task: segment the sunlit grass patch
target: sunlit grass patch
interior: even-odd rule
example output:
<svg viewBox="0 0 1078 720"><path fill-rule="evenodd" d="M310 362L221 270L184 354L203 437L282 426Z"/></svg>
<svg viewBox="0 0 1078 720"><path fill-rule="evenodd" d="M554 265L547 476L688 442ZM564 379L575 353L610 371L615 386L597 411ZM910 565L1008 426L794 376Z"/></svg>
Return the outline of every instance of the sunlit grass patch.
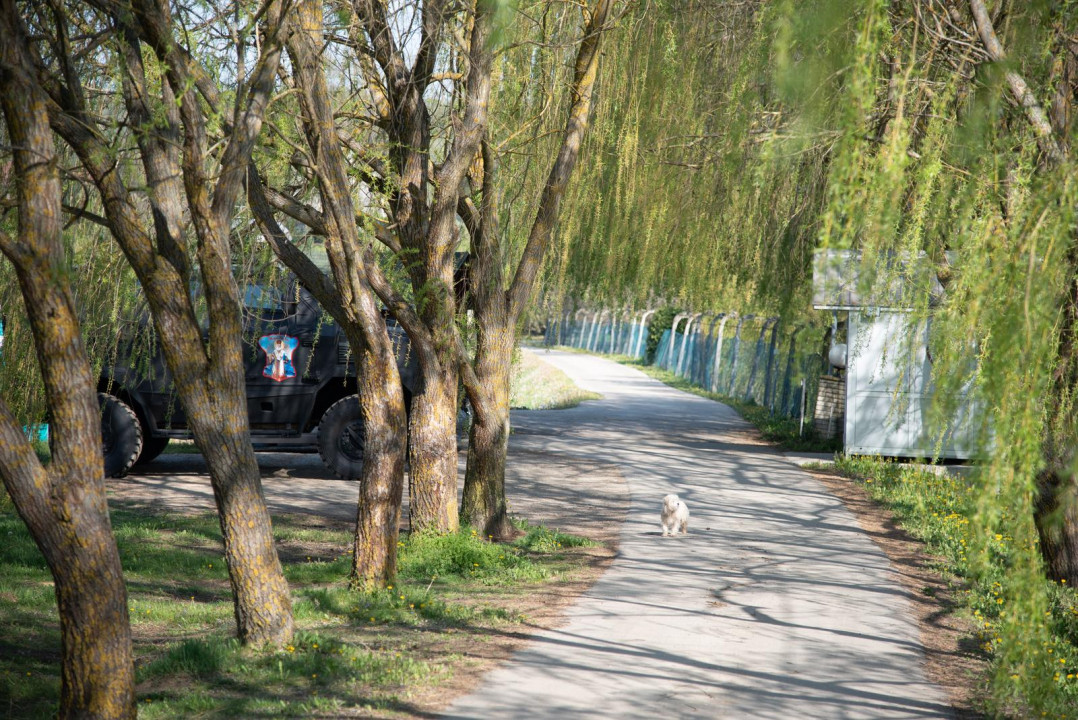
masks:
<svg viewBox="0 0 1078 720"><path fill-rule="evenodd" d="M134 641L140 717L285 717L388 714L406 712L417 692L435 696L460 665L474 662L457 650L520 630L520 600L581 565L570 551L588 541L541 527L528 527L516 544L497 544L468 529L455 534L402 536L399 544L400 578L389 587L364 593L348 589L352 539L351 529L297 516L275 517L274 531L283 567L292 588L296 634L290 646L260 650L241 646L236 640L232 601L218 520L211 514L192 516L125 506L113 509L112 518L128 585L128 602ZM0 641L0 705L11 717L54 717L58 700L60 641L52 579L26 529L10 505L0 508L0 607L0 621L9 632Z"/></svg>
<svg viewBox="0 0 1078 720"><path fill-rule="evenodd" d="M498 582L511 581L538 581L548 576L547 570L527 556L516 546L489 542L472 529L466 527L459 532L447 534L415 534L403 540L400 561L400 575L402 580L420 582L433 578Z"/></svg>
<svg viewBox="0 0 1078 720"><path fill-rule="evenodd" d="M527 409L561 409L575 407L585 400L600 399L599 394L581 389L562 371L543 361L532 352L518 352L512 370L510 386L510 406L514 408Z"/></svg>
<svg viewBox="0 0 1078 720"><path fill-rule="evenodd" d="M599 544L585 537L565 533L547 528L541 525L532 525L523 521L513 521L517 528L525 532L524 536L515 541L514 545L529 550L552 553L560 551L565 548L582 547L592 547Z"/></svg>

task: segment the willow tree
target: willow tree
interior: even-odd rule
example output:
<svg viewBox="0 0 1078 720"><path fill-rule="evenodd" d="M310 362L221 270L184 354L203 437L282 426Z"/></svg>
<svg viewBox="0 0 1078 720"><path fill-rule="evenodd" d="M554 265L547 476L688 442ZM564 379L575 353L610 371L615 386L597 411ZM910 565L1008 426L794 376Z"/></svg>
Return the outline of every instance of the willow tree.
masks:
<svg viewBox="0 0 1078 720"><path fill-rule="evenodd" d="M803 299L815 237L814 212L822 197L824 141L788 153L771 142L783 112L767 82L771 37L761 11L767 3L691 0L680 3L644 3L633 5L610 35L598 84L603 100L596 109L578 180L568 193L566 210L543 279L544 296L554 314L561 303L583 301L636 309L662 298L701 310L790 311Z"/></svg>
<svg viewBox="0 0 1078 720"><path fill-rule="evenodd" d="M483 145L482 164L476 175L476 204L465 206L464 218L471 237L473 254L470 282L477 331L474 380L465 384L476 414L469 437L468 460L461 511L465 521L483 530L485 535L503 538L514 533L506 512L505 475L509 428L509 376L518 325L534 294L539 273L559 219L564 198L590 124L599 65L600 43L610 15L612 0L599 0L585 10L580 36L567 44L576 49L566 93L562 96L556 83L546 85L540 80L533 92L564 113L551 114L564 123L553 151L554 159L537 195L524 198L522 211L531 221L521 248L516 252L509 224L503 222L502 205L508 188L499 171L498 136L489 132ZM540 63L534 54L515 70L534 82L544 63L557 64L557 54ZM536 36L522 33L526 49L553 42L541 32ZM503 142L528 128L524 127L498 127L509 135ZM503 71L512 67L508 58L502 64ZM532 123L532 133L542 127L542 123ZM517 82L526 87L530 83L518 76Z"/></svg>
<svg viewBox="0 0 1078 720"><path fill-rule="evenodd" d="M293 134L285 129L292 120L284 112L267 144L288 147L288 171L265 168L267 204L315 233L325 235L337 293L354 303L370 285L408 332L422 369L422 389L411 399L410 442L412 528L446 531L457 527L456 407L459 372L475 411L464 506L468 519L500 537L513 533L504 514L504 471L508 410L507 379L516 322L530 296L587 123L598 56L598 41L609 11L608 1L587 9L584 36L571 40L569 47L579 47L576 71L562 102L570 117L538 207L531 239L523 253L512 289L503 286L497 184L488 120L493 68L501 40L516 39L510 17L533 29L529 13L492 0L460 5L438 2L396 7L366 0L334 5L336 26L308 56L333 69L334 84L299 81L301 48L288 45L296 69L287 84L298 89L308 116L335 125L330 139L305 126ZM470 273L481 346L475 367L465 355L455 289L455 254L466 231L474 254ZM370 244L375 238L386 246L408 273L411 295L396 291L376 262ZM521 32L523 43L561 61L564 44L549 47ZM570 19L577 11L570 6L542 1L537 10ZM322 209L313 207L304 195L309 177L315 179ZM322 283L312 270L281 255L301 276L308 273L314 286ZM322 18L311 14L311 24L320 33ZM297 149L295 136L306 138L306 150ZM283 234L271 231L266 234L277 245ZM326 208L339 215L335 231ZM343 228L347 217L363 229ZM363 202L350 202L348 192L356 194ZM340 201L327 198L330 186Z"/></svg>
<svg viewBox="0 0 1078 720"><path fill-rule="evenodd" d="M961 394L967 393L981 410L978 509L972 520L973 556L987 564L1007 542L1008 564L995 655L1001 696L1015 680L1027 688L1051 684L1058 665L1044 645L1048 604L1042 576L1078 583L1078 517L1075 454L1078 432L1073 400L1076 387L1074 334L1076 262L1074 163L1069 153L1074 131L1070 110L1077 95L1073 38L1078 18L1069 6L971 0L963 3L859 3L854 14L827 2L820 7L825 21L813 29L787 7L788 39L794 46L785 61L812 48L821 75L836 71L809 119L834 135L820 236L823 245L858 250L871 272L896 254L930 258L946 291L938 308L923 298L914 315L931 326L936 428L952 413ZM806 104L814 89L790 82L788 100ZM1042 712L1052 693L1030 693L1021 699Z"/></svg>
<svg viewBox="0 0 1078 720"><path fill-rule="evenodd" d="M1075 289L1078 284L1076 259L1073 108L1076 97L1078 16L1069 3L903 1L726 3L698 0L669 7L656 4L634 27L657 40L634 60L657 84L666 72L676 90L639 107L641 134L596 132L593 148L615 159L601 170L617 189L614 211L573 202L552 284L613 299L642 279L705 305L737 286L748 305L806 297L813 248L846 248L862 256L864 277L904 281L891 258L924 256L945 289L942 299L924 295L912 312L913 326L929 325L935 407L926 419L941 434L963 396L981 409L977 515L971 519L972 556L987 564L1006 552L1007 566L995 651L999 698L1053 683L1059 660L1047 652L1045 574L1074 586L1076 568L1078 418L1075 413ZM1051 712L1050 692L1022 697L1032 710ZM614 91L620 103L647 96L626 86ZM663 267L657 256L669 252L676 260ZM677 96L685 99L686 116L678 116ZM663 174L680 182L653 182Z"/></svg>
<svg viewBox="0 0 1078 720"><path fill-rule="evenodd" d="M438 1L397 7L372 0L334 3L332 17L341 23L323 34L321 8L304 10L312 40L297 31L288 41L294 71L287 82L298 90L307 119L294 135L305 138L305 151L296 150L284 131L277 133L300 158L291 165L308 172L316 183L321 209L312 208L301 191L278 187L267 170L267 203L325 238L336 291L346 314L378 293L408 333L422 372L421 386L411 399L409 429L411 523L414 530L446 532L458 528L456 430L458 378L462 344L456 325L455 256L459 236L455 219L464 181L484 131L490 85L489 35L496 2L455 4ZM399 426L395 397L383 387L373 388L362 398L368 445L363 473L375 472L370 435L390 443L383 425ZM380 268L369 242L376 237L386 245L408 274L414 305L397 291ZM366 348L386 335L374 314L364 323L349 321ZM320 284L312 270L282 255L282 259L310 284ZM396 370L371 365L368 371L395 377ZM285 128L290 119L282 115L278 124ZM353 192L367 199L361 203L352 199ZM377 410L375 405L388 402L389 409Z"/></svg>
<svg viewBox="0 0 1078 720"><path fill-rule="evenodd" d="M26 32L13 2L0 2L0 100L13 162L11 184L17 211L17 233L10 235L6 218L0 226L0 251L15 268L51 414L52 460L46 467L40 462L19 421L0 397L0 472L7 492L43 555L53 577L61 629L61 717L132 718L136 716L133 657L126 591L119 556L108 515L100 450L100 419L93 377L80 334L78 311L68 279L71 273L63 241L62 191L58 159L46 110L47 100L31 71Z"/></svg>
<svg viewBox="0 0 1078 720"><path fill-rule="evenodd" d="M166 3L138 1L128 4L102 0L90 6L54 3L47 9L32 4L24 9L35 39L24 48L23 57L47 94L46 108L51 127L76 153L87 185L95 189L101 215L87 215L106 227L133 269L149 307L164 356L192 432L207 461L223 534L239 638L251 644L279 644L289 641L293 629L290 594L276 552L248 428L241 348L240 296L231 265L231 223L282 51L283 3L275 0L250 17L259 55L247 76L241 59L231 68L240 83L229 107L219 96L209 76L184 43L192 36ZM209 316L205 335L196 313L191 287L197 277Z"/></svg>

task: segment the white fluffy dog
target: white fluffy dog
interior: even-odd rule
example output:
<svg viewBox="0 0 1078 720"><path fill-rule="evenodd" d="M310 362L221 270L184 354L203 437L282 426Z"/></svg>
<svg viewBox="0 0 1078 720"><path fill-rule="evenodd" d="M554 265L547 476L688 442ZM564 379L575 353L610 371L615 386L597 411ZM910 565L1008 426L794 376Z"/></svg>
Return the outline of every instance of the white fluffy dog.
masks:
<svg viewBox="0 0 1078 720"><path fill-rule="evenodd" d="M663 536L676 535L679 531L686 534L689 518L689 511L686 505L674 494L669 494L663 497L661 516L662 532Z"/></svg>

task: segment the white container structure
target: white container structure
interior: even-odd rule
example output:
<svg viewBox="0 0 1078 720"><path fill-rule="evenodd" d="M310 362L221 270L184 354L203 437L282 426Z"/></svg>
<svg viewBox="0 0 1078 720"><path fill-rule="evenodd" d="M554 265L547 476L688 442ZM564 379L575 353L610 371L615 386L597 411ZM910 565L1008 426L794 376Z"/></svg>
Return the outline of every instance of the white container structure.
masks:
<svg viewBox="0 0 1078 720"><path fill-rule="evenodd" d="M871 302L858 292L860 257L851 251L817 251L814 260L814 308L847 314L848 322L846 367L844 449L847 454L874 455L913 458L969 459L973 449L976 409L963 396L957 404L957 410L942 434L926 425L933 397L932 362L927 343L929 323L913 314L912 293L930 293L935 301L942 297L942 289L932 271L919 272L906 260L901 275L912 280L894 284L884 293L873 293Z"/></svg>

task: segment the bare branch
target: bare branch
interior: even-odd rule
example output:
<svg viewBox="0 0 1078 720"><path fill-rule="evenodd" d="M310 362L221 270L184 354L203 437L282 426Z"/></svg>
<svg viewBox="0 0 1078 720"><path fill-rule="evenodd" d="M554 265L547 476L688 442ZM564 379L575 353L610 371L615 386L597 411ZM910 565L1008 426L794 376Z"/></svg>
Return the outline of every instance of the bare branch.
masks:
<svg viewBox="0 0 1078 720"><path fill-rule="evenodd" d="M1053 133L1052 127L1041 105L1021 75L1012 70L1005 70L1005 76L1010 89L1016 100L1023 108L1042 150L1053 165L1058 165L1066 161L1066 153ZM970 6L979 34L992 60L1002 63L1006 61L1006 53L994 30L991 18L982 0L970 0Z"/></svg>

